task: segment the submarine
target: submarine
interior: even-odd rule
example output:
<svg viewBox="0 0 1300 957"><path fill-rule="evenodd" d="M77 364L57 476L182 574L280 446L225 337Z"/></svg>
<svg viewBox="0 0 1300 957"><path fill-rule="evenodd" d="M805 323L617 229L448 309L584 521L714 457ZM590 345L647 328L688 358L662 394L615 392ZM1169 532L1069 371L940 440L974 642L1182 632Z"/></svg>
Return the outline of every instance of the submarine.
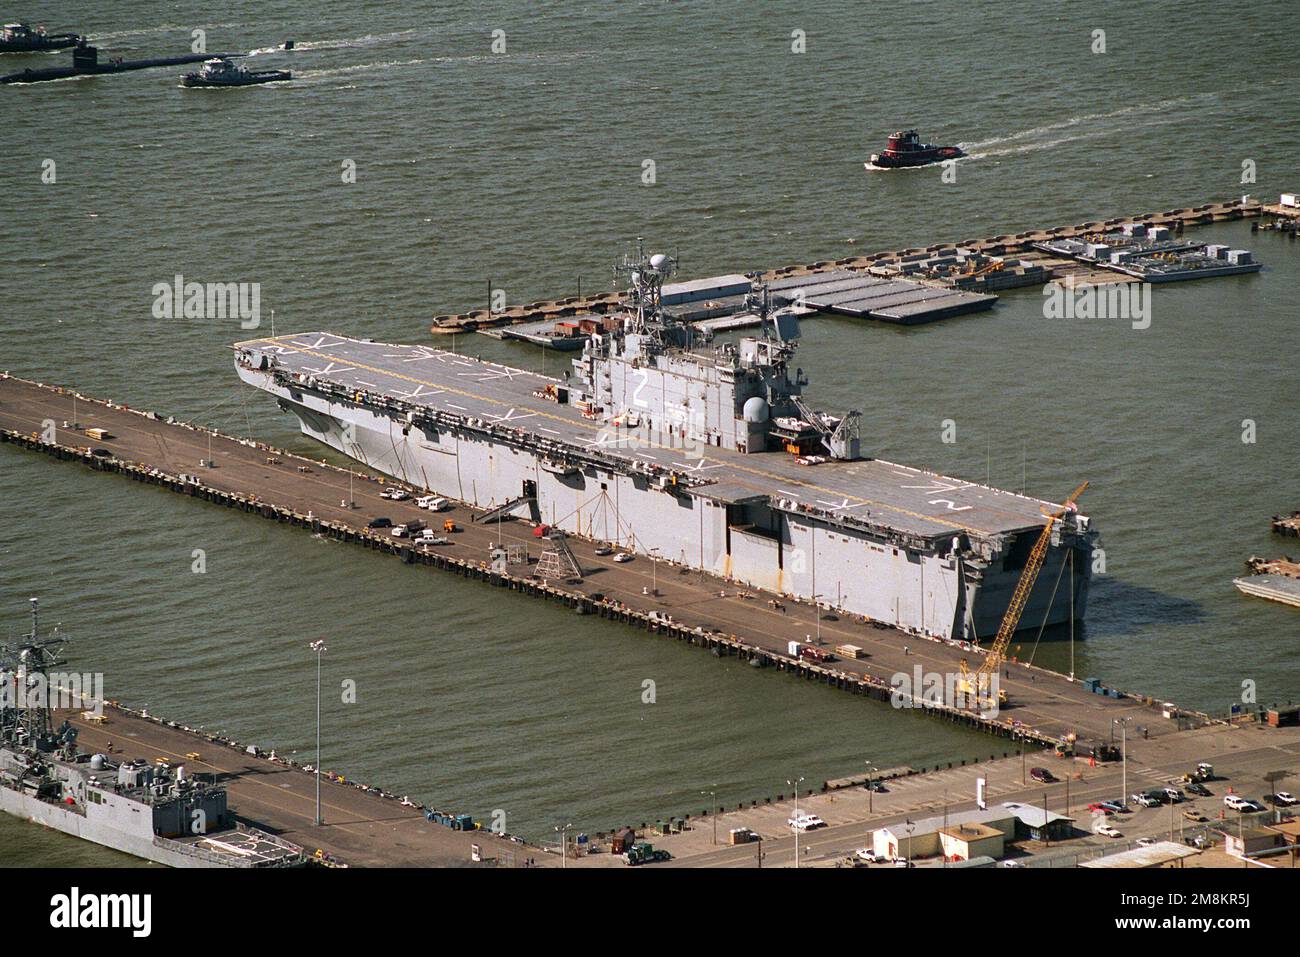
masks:
<svg viewBox="0 0 1300 957"><path fill-rule="evenodd" d="M0 84L31 83L61 79L84 75L101 75L177 65L202 62L215 57L225 59L242 55L240 54L189 54L175 57L155 58L128 61L118 58L100 61L97 48L82 39L72 51L73 66L41 69L27 69L0 77Z"/></svg>

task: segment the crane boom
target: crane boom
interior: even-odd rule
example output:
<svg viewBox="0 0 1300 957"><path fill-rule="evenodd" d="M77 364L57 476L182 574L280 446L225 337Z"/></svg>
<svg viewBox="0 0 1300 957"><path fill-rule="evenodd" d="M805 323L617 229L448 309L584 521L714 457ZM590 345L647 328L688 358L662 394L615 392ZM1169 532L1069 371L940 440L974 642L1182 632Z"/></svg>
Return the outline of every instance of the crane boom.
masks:
<svg viewBox="0 0 1300 957"><path fill-rule="evenodd" d="M1011 640L1017 628L1030 594L1044 563L1052 532L1056 522L1074 508L1074 504L1090 483L1084 481L1065 500L1060 509L1047 515L1048 519L1032 548L1024 569L1014 591L995 638L978 671L977 676L986 680L997 672L1003 662ZM962 659L962 675L968 674L968 663Z"/></svg>

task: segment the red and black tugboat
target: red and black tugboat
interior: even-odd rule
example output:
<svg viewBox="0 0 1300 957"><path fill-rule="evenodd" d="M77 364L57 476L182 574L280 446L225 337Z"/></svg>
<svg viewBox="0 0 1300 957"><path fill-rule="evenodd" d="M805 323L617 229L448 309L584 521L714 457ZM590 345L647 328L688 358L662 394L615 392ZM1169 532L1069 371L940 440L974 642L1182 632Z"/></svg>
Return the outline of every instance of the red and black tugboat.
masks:
<svg viewBox="0 0 1300 957"><path fill-rule="evenodd" d="M915 130L909 130L892 133L888 138L885 149L877 154L872 154L868 167L881 168L897 168L921 166L965 156L965 152L956 146L938 146L931 144L923 144Z"/></svg>

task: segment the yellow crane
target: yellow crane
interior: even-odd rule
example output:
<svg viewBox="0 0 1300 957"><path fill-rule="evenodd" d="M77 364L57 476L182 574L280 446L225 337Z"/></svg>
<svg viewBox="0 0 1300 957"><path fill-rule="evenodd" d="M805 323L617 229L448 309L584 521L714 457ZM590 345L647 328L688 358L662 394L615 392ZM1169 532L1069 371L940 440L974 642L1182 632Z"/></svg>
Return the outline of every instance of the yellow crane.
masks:
<svg viewBox="0 0 1300 957"><path fill-rule="evenodd" d="M1001 667L1011 640L1016 630L1031 592L1044 562L1054 526L1061 518L1074 509L1075 502L1090 484L1085 481L1076 488L1056 512L1044 512L1048 519L1032 549L992 645L972 681L968 661L964 657L960 664L962 677L959 686L964 695L979 699L980 694L992 686L990 680ZM999 704L1006 704L1006 692L999 688Z"/></svg>

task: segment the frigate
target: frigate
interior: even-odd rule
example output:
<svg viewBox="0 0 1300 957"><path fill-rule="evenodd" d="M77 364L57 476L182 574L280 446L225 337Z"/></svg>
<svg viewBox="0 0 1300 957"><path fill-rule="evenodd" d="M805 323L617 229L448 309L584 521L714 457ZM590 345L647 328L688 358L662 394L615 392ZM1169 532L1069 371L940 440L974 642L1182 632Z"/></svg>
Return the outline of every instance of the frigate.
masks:
<svg viewBox="0 0 1300 957"><path fill-rule="evenodd" d="M102 699L96 700L80 675L54 671L60 646L68 639L57 630L46 636L40 632L37 599L31 599L32 631L10 646L0 649L0 810L58 831L154 862L175 867L275 867L299 865L303 860L302 849L279 837L237 822L228 803L226 789L216 782L188 774L183 764L151 763L144 756L123 760L102 753L82 754L77 747L77 729L66 719L56 728L53 719L57 705L80 708L89 720L102 716Z"/></svg>
<svg viewBox="0 0 1300 957"><path fill-rule="evenodd" d="M795 363L801 309L796 290L780 303L760 283L751 288L749 306L760 321L757 333L724 343L663 309L663 289L676 264L668 257L636 250L615 267L628 286L621 312L592 319L582 353L556 378L421 344L401 346L317 330L235 343L236 370L244 382L273 395L299 422L303 433L388 476L495 514L513 513L570 534L601 542L925 636L975 643L994 636L1053 503L863 454L861 413L833 414L814 408L804 394L810 379ZM1088 517L1071 509L1053 530L1047 557L1019 622L1034 628L1084 619L1096 534Z"/></svg>

